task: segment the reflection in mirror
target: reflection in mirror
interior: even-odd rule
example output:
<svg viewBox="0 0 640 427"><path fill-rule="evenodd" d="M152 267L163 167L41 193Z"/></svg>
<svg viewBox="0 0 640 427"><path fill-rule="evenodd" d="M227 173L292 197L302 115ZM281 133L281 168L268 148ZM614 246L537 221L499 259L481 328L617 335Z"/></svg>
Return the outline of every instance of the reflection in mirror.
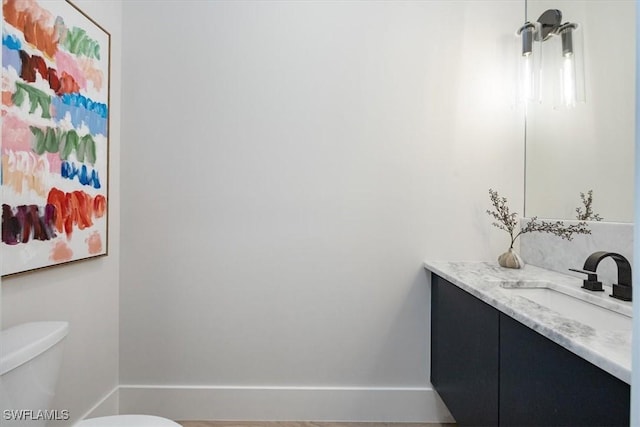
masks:
<svg viewBox="0 0 640 427"><path fill-rule="evenodd" d="M569 109L554 108L553 80L560 71L551 67L553 55L560 55L560 43L542 43L541 103L528 103L526 121L526 169L525 215L543 218L577 219L577 207L584 213L586 209L581 193L588 199L588 191L592 191L591 211L605 221L618 222L632 222L634 189L635 67L635 0L527 0L527 20L534 22L547 9L560 9L563 15L563 21L578 22L583 38L585 101Z"/></svg>

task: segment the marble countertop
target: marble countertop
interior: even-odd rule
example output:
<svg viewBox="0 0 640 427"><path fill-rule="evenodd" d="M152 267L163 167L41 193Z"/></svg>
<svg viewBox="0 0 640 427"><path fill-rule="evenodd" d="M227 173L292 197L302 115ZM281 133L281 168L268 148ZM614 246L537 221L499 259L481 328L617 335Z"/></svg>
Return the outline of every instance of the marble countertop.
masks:
<svg viewBox="0 0 640 427"><path fill-rule="evenodd" d="M616 330L604 325L597 327L590 326L565 313L564 314L520 296L503 287L505 283L520 284L527 288L527 283L542 282L551 282L572 292L582 292L587 299L598 299L603 304L614 304L631 317L631 303L619 301L609 297L610 289L605 286L605 292L592 292L580 289L583 281L578 278L533 266L527 265L522 269L518 270L502 268L495 263L483 262L462 262L426 261L424 265L426 269L438 275L518 321L630 385L631 379L631 330Z"/></svg>

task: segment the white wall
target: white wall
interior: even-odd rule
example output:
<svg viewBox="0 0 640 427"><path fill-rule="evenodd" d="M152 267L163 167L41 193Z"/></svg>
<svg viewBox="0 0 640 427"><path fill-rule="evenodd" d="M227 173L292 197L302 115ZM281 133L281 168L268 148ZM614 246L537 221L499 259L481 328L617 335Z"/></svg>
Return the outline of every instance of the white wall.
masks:
<svg viewBox="0 0 640 427"><path fill-rule="evenodd" d="M124 2L124 61L122 175L122 245L120 306L121 410L152 411L172 418L295 418L415 421L445 419L447 414L434 400L429 381L429 291L423 259L493 259L508 247L508 238L490 226L487 188L497 188L521 213L523 180L523 119L511 103L512 76L507 72L516 28L523 18L523 1L341 2L212 2ZM323 398L327 391L349 394L349 403ZM303 399L309 411L294 408Z"/></svg>
<svg viewBox="0 0 640 427"><path fill-rule="evenodd" d="M66 320L70 322L70 332L66 340L63 365L53 408L70 410L71 420L67 423L56 423L55 425L71 424L81 418L117 387L119 366L118 353L119 304L120 214L120 129L121 87L122 4L118 1L102 1L78 0L73 2L111 33L112 50L111 55L110 134L109 255L99 259L86 261L7 278L2 281L2 328L21 323L39 320ZM117 410L111 398L107 412Z"/></svg>
<svg viewBox="0 0 640 427"><path fill-rule="evenodd" d="M634 248L633 271L637 272L640 271L640 225L640 197L637 196L640 189L640 75L638 71L640 67L640 7L636 7L636 76L635 135L635 143L634 216ZM635 426L640 424L640 369L632 369L631 396L631 412L630 425ZM640 338L640 306L637 302L640 301L640 291L636 281L636 285L633 290L632 298L636 303L633 306L633 331L632 340L637 343ZM640 346L634 345L632 351L632 367L640 366Z"/></svg>

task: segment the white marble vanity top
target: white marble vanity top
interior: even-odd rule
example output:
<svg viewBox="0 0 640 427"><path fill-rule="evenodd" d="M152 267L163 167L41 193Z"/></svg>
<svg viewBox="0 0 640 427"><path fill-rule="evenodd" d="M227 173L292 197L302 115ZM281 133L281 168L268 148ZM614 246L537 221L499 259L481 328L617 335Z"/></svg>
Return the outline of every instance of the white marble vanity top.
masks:
<svg viewBox="0 0 640 427"><path fill-rule="evenodd" d="M606 324L594 326L585 324L569 313L562 313L540 303L535 303L503 287L508 283L514 285L548 281L573 292L583 292L587 299L599 299L601 305L613 304L619 309L631 316L631 303L610 298L611 289L605 285L605 292L593 292L581 289L582 279L529 265L519 270L501 268L496 263L484 262L461 262L425 261L425 268L445 279L506 314L623 381L630 384L631 380L631 330L620 330Z"/></svg>

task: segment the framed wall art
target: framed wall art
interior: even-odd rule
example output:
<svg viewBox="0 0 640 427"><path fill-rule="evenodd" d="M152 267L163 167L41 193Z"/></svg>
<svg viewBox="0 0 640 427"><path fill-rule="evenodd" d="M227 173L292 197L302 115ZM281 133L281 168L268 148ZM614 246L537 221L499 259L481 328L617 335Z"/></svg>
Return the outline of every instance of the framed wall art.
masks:
<svg viewBox="0 0 640 427"><path fill-rule="evenodd" d="M1 138L2 241L0 251L3 276L99 256L107 255L107 233L108 215L110 34L70 2L62 0L3 0Z"/></svg>

